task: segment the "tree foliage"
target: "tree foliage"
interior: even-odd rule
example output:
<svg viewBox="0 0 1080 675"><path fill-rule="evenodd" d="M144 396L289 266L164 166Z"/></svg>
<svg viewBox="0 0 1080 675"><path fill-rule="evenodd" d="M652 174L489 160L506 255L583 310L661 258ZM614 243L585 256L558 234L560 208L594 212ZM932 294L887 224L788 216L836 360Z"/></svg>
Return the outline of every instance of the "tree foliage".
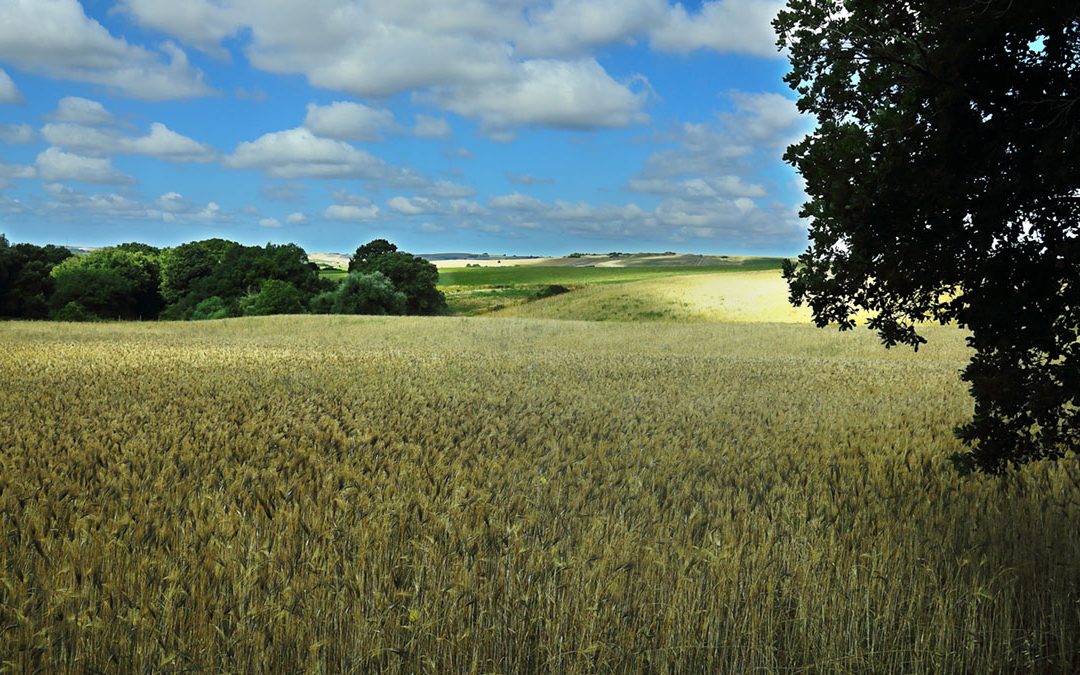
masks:
<svg viewBox="0 0 1080 675"><path fill-rule="evenodd" d="M29 319L44 319L49 315L49 301L54 291L55 283L50 275L53 267L72 256L67 249L54 246L37 246L30 244L11 245L4 236L0 234L0 316Z"/></svg>
<svg viewBox="0 0 1080 675"><path fill-rule="evenodd" d="M297 314L305 312L305 295L291 283L277 279L267 279L262 284L259 292L241 299L240 304L241 313L246 316L260 316L280 314Z"/></svg>
<svg viewBox="0 0 1080 675"><path fill-rule="evenodd" d="M106 248L84 255L69 258L52 269L51 275L55 281L55 291L49 302L57 313L72 303L91 315L107 319L156 319L164 304L160 291L160 265L156 256L119 248Z"/></svg>
<svg viewBox="0 0 1080 675"><path fill-rule="evenodd" d="M396 289L392 281L380 272L366 273L354 272L343 279L334 295L329 313L340 314L397 315L406 313L407 297L404 293Z"/></svg>
<svg viewBox="0 0 1080 675"><path fill-rule="evenodd" d="M368 274L378 272L390 280L395 288L406 296L405 313L412 315L431 315L445 313L447 309L445 297L437 288L439 276L437 267L423 258L404 252L399 251L395 245L380 238L359 247L350 263L349 272Z"/></svg>
<svg viewBox="0 0 1080 675"><path fill-rule="evenodd" d="M911 0L884 3L867 0L791 0L774 23L793 66L785 81L799 93L799 109L817 116L818 128L785 155L803 176L810 199L801 214L810 220L810 248L784 270L794 302L811 306L817 324L852 328L856 312L867 309L886 346L923 343L916 326L923 321L955 322L969 330L974 357L963 373L975 400L974 419L957 431L971 449L965 460L994 473L1016 463L1061 456L1080 447L1080 13L1074 2L991 0L951 3Z"/></svg>

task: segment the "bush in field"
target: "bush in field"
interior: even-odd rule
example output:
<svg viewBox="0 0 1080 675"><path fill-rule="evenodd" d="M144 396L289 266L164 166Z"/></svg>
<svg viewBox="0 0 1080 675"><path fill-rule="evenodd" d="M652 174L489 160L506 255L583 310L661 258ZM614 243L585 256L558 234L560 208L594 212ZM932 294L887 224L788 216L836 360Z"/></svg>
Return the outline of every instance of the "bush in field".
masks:
<svg viewBox="0 0 1080 675"><path fill-rule="evenodd" d="M329 291L324 291L314 296L309 303L309 311L313 314L329 314L333 313L334 302L337 296L337 290L331 290Z"/></svg>
<svg viewBox="0 0 1080 675"><path fill-rule="evenodd" d="M246 316L258 316L280 314L298 314L304 312L304 294L289 282L273 279L263 282L259 293L240 299L240 312Z"/></svg>
<svg viewBox="0 0 1080 675"><path fill-rule="evenodd" d="M200 302L193 310L190 318L193 320L208 320L223 319L229 317L229 308L223 299L217 296L213 296Z"/></svg>
<svg viewBox="0 0 1080 675"><path fill-rule="evenodd" d="M379 271L368 274L360 273L352 273L343 279L334 297L330 313L339 314L404 314L407 304L407 296L398 290L390 279Z"/></svg>
<svg viewBox="0 0 1080 675"><path fill-rule="evenodd" d="M71 301L52 313L51 318L56 321L75 322L84 322L96 320L100 318L88 312L77 302Z"/></svg>

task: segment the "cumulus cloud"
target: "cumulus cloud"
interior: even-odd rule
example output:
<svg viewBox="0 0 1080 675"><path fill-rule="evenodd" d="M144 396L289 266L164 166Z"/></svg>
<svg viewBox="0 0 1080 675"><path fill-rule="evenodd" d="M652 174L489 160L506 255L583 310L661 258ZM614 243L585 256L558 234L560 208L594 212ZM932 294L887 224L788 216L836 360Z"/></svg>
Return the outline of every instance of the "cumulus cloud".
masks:
<svg viewBox="0 0 1080 675"><path fill-rule="evenodd" d="M37 135L33 128L27 124L0 124L0 143L11 144L26 144L31 143L37 140Z"/></svg>
<svg viewBox="0 0 1080 675"><path fill-rule="evenodd" d="M233 219L230 215L226 214L216 202L211 201L204 205L192 202L173 190L160 196L152 205L152 212L156 212L163 221L171 223L180 222L221 222Z"/></svg>
<svg viewBox="0 0 1080 675"><path fill-rule="evenodd" d="M114 169L109 158L92 158L65 152L55 147L50 147L37 156L35 164L38 175L44 180L52 182L69 180L87 183L108 184L120 184L133 182L132 178Z"/></svg>
<svg viewBox="0 0 1080 675"><path fill-rule="evenodd" d="M338 101L326 106L308 104L304 126L316 135L339 140L364 141L378 141L384 132L395 130L397 126L393 113L389 110L370 107L359 103Z"/></svg>
<svg viewBox="0 0 1080 675"><path fill-rule="evenodd" d="M710 201L669 199L649 210L634 203L614 204L556 201L550 203L514 195L506 195L489 200L489 210L485 223L502 231L518 229L540 229L608 240L615 238L665 240L679 242L721 239L747 245L786 243L798 241L805 231L793 210L781 206L759 207L753 200L746 198L729 199L719 198Z"/></svg>
<svg viewBox="0 0 1080 675"><path fill-rule="evenodd" d="M286 222L289 224L301 224L307 222L307 218L305 214L300 212L295 212L289 214L286 218Z"/></svg>
<svg viewBox="0 0 1080 675"><path fill-rule="evenodd" d="M648 95L643 91L634 92L626 85L614 81L594 59L583 59L575 61L537 60L523 62L517 66L517 76L513 79L441 90L435 93L434 100L447 109L465 116L479 118L486 129L498 131L521 126L542 126L582 130L606 127L623 127L647 121L648 117L642 110Z"/></svg>
<svg viewBox="0 0 1080 675"><path fill-rule="evenodd" d="M58 122L78 124L86 126L95 126L110 125L115 122L115 118L100 102L80 97L71 96L60 99L58 103L56 110L48 115L49 119Z"/></svg>
<svg viewBox="0 0 1080 675"><path fill-rule="evenodd" d="M504 210L509 210L521 212L537 212L545 210L545 206L540 200L517 192L506 195L500 195L491 197L488 201L488 206L493 209Z"/></svg>
<svg viewBox="0 0 1080 675"><path fill-rule="evenodd" d="M439 205L437 201L429 198L417 197L408 198L400 196L396 196L388 201L387 204L390 208L404 215L415 215L439 212Z"/></svg>
<svg viewBox="0 0 1080 675"><path fill-rule="evenodd" d="M414 133L417 137L433 139L446 139L452 136L452 130L448 121L444 118L421 114L417 114L415 124Z"/></svg>
<svg viewBox="0 0 1080 675"><path fill-rule="evenodd" d="M304 178L350 178L377 179L387 175L387 167L382 161L366 152L342 141L317 136L308 129L302 127L283 131L268 133L254 141L241 143L233 154L225 159L225 166L240 169L255 169L274 177L287 179Z"/></svg>
<svg viewBox="0 0 1080 675"><path fill-rule="evenodd" d="M37 172L34 166L15 164L8 164L0 162L0 186L6 185L9 179L16 178L25 179L37 177Z"/></svg>
<svg viewBox="0 0 1080 675"><path fill-rule="evenodd" d="M44 138L51 144L91 156L107 156L117 154L127 154L144 155L175 162L209 162L215 160L215 152L209 146L177 133L160 123L153 123L147 135L136 137L126 136L114 129L105 129L77 124L61 122L46 124L41 131Z"/></svg>
<svg viewBox="0 0 1080 675"><path fill-rule="evenodd" d="M220 41L234 33L241 27L241 15L237 8L231 7L224 3L196 1L172 2L162 2L158 0L120 0L118 7L130 16L134 17L144 24L170 34L205 51L220 56L226 55L220 46Z"/></svg>
<svg viewBox="0 0 1080 675"><path fill-rule="evenodd" d="M677 143L674 149L656 151L648 157L640 173L631 184L631 189L656 194L679 194L689 198L695 190L706 198L708 189L725 196L754 196L758 190L746 182L743 174L759 170L761 165L778 161L784 147L806 131L812 122L799 114L793 101L777 94L734 92L730 96L733 106L732 112L721 114L714 121L706 123L683 123L671 138Z"/></svg>
<svg viewBox="0 0 1080 675"><path fill-rule="evenodd" d="M2 69L0 69L0 104L20 104L24 102L23 97L11 77Z"/></svg>
<svg viewBox="0 0 1080 675"><path fill-rule="evenodd" d="M19 69L53 78L102 85L127 96L149 100L181 99L207 95L212 92L204 82L202 73L191 66L185 53L175 44L167 42L154 52L111 35L101 24L87 16L78 0L9 0L0 5L0 60Z"/></svg>
<svg viewBox="0 0 1080 675"><path fill-rule="evenodd" d="M277 228L281 227L281 223L278 219L270 217L271 218L266 218L260 219L258 223L260 227L271 228Z"/></svg>
<svg viewBox="0 0 1080 675"><path fill-rule="evenodd" d="M243 48L251 65L272 73L304 75L313 86L346 92L358 97L386 97L403 92L424 93L448 110L479 119L486 125L497 129L520 125L589 128L624 126L641 121L644 98L627 84L613 79L589 54L589 50L606 43L628 42L648 31L669 11L664 0L603 0L596 3L523 1L467 0L450 4L403 0L376 0L362 3L349 0L320 0L315 9L301 0L187 0L180 9L149 0L123 0L123 9L138 22L205 49L240 31L247 37ZM422 137L430 128L420 123L418 132Z"/></svg>
<svg viewBox="0 0 1080 675"><path fill-rule="evenodd" d="M636 36L647 34L651 28L664 21L667 15L667 6L665 0L591 0L585 3L578 0L556 0L549 5L541 4L530 7L528 14L528 23L516 43L518 53L529 56L546 56L575 55L600 46L617 43L632 43Z"/></svg>
<svg viewBox="0 0 1080 675"><path fill-rule="evenodd" d="M652 47L661 51L685 53L701 49L708 49L720 52L749 54L753 56L777 58L780 54L775 46L776 38L770 22L784 5L783 0L707 0L696 13L691 14L681 4L677 4L669 10L664 18L650 33Z"/></svg>
<svg viewBox="0 0 1080 675"><path fill-rule="evenodd" d="M333 204L325 209L323 217L330 220L353 222L365 222L373 220L379 217L380 213L380 209L374 205L364 206Z"/></svg>

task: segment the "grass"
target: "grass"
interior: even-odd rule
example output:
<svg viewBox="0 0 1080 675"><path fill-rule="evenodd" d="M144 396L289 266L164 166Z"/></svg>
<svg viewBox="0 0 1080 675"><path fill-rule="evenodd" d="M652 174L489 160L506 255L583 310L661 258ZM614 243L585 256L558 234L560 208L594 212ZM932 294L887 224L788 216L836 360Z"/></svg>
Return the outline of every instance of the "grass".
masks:
<svg viewBox="0 0 1080 675"><path fill-rule="evenodd" d="M1080 501L1077 463L1037 464L1006 479L957 475L943 458L959 449L951 430L972 412L957 371L969 356L960 331L933 327L921 352L884 349L863 329L843 334L792 324L607 323L524 319L277 317L183 324L0 324L0 652L4 669L16 672L252 671L273 672L1077 672L1080 668Z"/></svg>

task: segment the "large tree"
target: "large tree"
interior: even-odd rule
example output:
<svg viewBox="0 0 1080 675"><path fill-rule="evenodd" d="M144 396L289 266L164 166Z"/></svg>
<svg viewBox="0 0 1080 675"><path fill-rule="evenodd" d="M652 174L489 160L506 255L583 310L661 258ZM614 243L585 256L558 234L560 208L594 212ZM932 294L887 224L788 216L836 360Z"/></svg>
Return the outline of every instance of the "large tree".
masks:
<svg viewBox="0 0 1080 675"><path fill-rule="evenodd" d="M792 68L785 81L798 92L800 109L817 117L818 128L785 155L803 176L810 199L802 213L810 221L810 248L785 269L793 302L809 304L819 325L853 326L855 313L866 309L886 345L923 343L917 327L921 321L955 322L969 330L974 357L963 373L975 400L974 419L957 431L970 448L967 460L985 471L998 472L1011 465L1042 458L1058 458L1080 446L1080 4L1053 0L973 0L953 3L930 0L791 0L775 21L781 46L787 49Z"/></svg>
<svg viewBox="0 0 1080 675"><path fill-rule="evenodd" d="M439 276L437 267L423 258L398 250L395 245L383 239L376 239L357 248L349 266L350 273L370 274L380 273L390 280L396 290L404 294L406 298L405 313L412 315L433 315L445 313L447 309L445 297L437 287Z"/></svg>

